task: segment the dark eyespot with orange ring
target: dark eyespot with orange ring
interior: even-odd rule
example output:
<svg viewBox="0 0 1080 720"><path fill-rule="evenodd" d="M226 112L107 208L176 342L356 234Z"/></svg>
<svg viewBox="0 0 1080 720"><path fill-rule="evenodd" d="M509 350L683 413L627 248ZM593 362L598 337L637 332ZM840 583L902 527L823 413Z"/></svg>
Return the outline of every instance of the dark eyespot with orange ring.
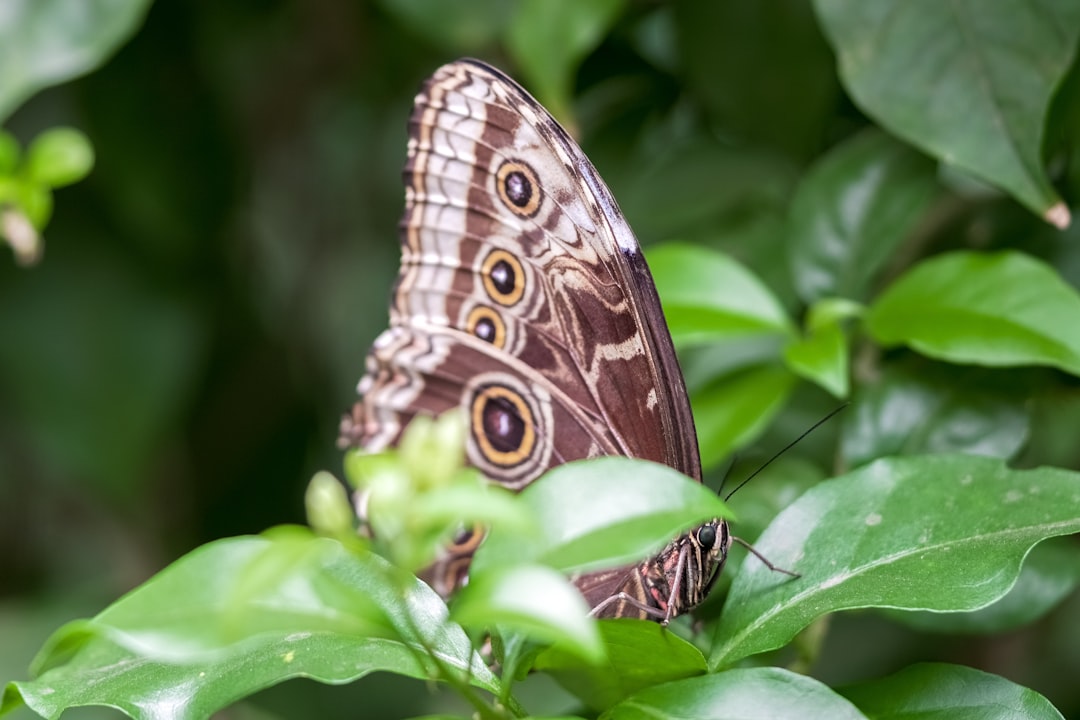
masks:
<svg viewBox="0 0 1080 720"><path fill-rule="evenodd" d="M507 160L499 167L496 173L496 187L500 199L507 208L516 215L524 217L531 217L535 215L540 206L542 198L542 191L536 174L528 164L515 160Z"/></svg>
<svg viewBox="0 0 1080 720"><path fill-rule="evenodd" d="M507 468L518 465L529 458L536 446L536 430L533 415L526 401L519 393L505 386L492 384L479 387L472 398L471 409L471 432L481 453L487 461L496 466Z"/></svg>
<svg viewBox="0 0 1080 720"><path fill-rule="evenodd" d="M449 546L453 551L463 553L470 553L476 549L485 536L485 532L475 525L461 528Z"/></svg>
<svg viewBox="0 0 1080 720"><path fill-rule="evenodd" d="M466 331L482 340L491 344L497 348L503 348L506 343L506 329L502 318L491 308L480 305L473 308L469 313L466 319Z"/></svg>
<svg viewBox="0 0 1080 720"><path fill-rule="evenodd" d="M510 253L504 250L498 249L488 254L481 267L481 274L485 290L492 301L504 306L510 306L518 302L524 293L525 287L525 277L520 261Z"/></svg>

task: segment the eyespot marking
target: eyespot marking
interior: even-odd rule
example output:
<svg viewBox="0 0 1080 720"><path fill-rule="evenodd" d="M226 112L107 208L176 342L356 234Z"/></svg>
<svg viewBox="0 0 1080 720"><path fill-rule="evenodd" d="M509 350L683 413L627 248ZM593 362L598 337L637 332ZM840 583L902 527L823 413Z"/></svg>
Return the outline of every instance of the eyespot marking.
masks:
<svg viewBox="0 0 1080 720"><path fill-rule="evenodd" d="M517 391L502 385L490 384L477 388L471 402L471 431L478 448L486 460L494 465L505 468L516 466L528 459L536 447L536 430L533 414L524 398Z"/></svg>
<svg viewBox="0 0 1080 720"><path fill-rule="evenodd" d="M506 346L506 325L496 311L486 306L478 305L469 312L465 322L467 332L487 342L500 349Z"/></svg>
<svg viewBox="0 0 1080 720"><path fill-rule="evenodd" d="M517 160L507 160L498 169L495 176L497 193L503 204L514 214L523 217L533 217L539 209L543 195L540 184L535 172L528 164Z"/></svg>
<svg viewBox="0 0 1080 720"><path fill-rule="evenodd" d="M497 249L490 252L484 260L481 269L482 281L486 292L492 301L503 306L511 306L517 303L523 295L525 290L525 277L520 261L510 253L501 249Z"/></svg>

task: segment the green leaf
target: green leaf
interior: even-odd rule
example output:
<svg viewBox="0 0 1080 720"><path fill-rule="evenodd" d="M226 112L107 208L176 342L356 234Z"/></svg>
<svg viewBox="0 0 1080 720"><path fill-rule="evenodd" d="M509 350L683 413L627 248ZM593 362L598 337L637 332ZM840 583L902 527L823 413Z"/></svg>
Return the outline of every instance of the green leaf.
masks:
<svg viewBox="0 0 1080 720"><path fill-rule="evenodd" d="M866 317L867 329L876 340L884 345L906 344L928 356L953 362L992 366L1049 365L1080 376L1080 295L1063 281L1051 267L1029 256L1015 252L989 253L955 252L925 260L903 276L872 305Z"/></svg>
<svg viewBox="0 0 1080 720"><path fill-rule="evenodd" d="M1032 623L1045 615L1060 604L1080 583L1080 555L1076 552L1075 538L1051 538L1034 547L1025 560L1016 583L1003 598L984 608L966 613L888 612L893 620L924 632L986 634L1008 632Z"/></svg>
<svg viewBox="0 0 1080 720"><path fill-rule="evenodd" d="M602 714L600 720L615 720L649 718L656 720L694 718L701 720L725 720L731 718L799 718L803 720L866 720L864 716L848 701L817 680L779 668L761 667L729 670L722 673L674 681L643 690Z"/></svg>
<svg viewBox="0 0 1080 720"><path fill-rule="evenodd" d="M960 376L943 368L926 367L927 362L909 367L893 364L886 367L880 377L860 387L853 398L852 406L843 417L839 452L844 468L856 467L883 456L955 452L1009 459L1019 451L1031 435L1027 393L1010 385L998 370L970 371Z"/></svg>
<svg viewBox="0 0 1080 720"><path fill-rule="evenodd" d="M1045 119L1053 94L1074 59L1080 24L1080 6L1072 0L1041 0L1037 3L947 4L929 0L911 0L901 3L870 3L859 0L816 0L815 6L823 28L837 54L841 78L856 104L885 128L945 162L958 166L1012 194L1016 199L1060 228L1068 225L1069 214L1042 169L1041 154Z"/></svg>
<svg viewBox="0 0 1080 720"><path fill-rule="evenodd" d="M531 538L494 528L476 554L471 575L502 565L513 565L532 560L566 571L585 571L618 566L641 559L654 553L683 531L715 517L730 515L725 506L709 489L666 466L643 460L620 457L604 457L560 465L526 487L519 495L520 501L534 513L538 523L538 534Z"/></svg>
<svg viewBox="0 0 1080 720"><path fill-rule="evenodd" d="M504 694L499 700L508 705L508 698L512 687L511 682L520 681L526 678L532 670L537 656L549 645L534 640L519 632L510 629L496 628L490 635L492 651L496 662L501 666L501 677L507 681L503 683Z"/></svg>
<svg viewBox="0 0 1080 720"><path fill-rule="evenodd" d="M756 549L776 565L802 573L796 580L770 571L756 558L749 556L736 576L715 632L710 667L725 666L749 655L781 647L817 617L837 610L872 607L955 612L979 609L1001 598L1014 585L1025 555L1041 540L1080 531L1080 519L1075 510L1080 491L1080 474L1052 468L1012 471L999 460L972 456L948 455L882 459L851 473L817 485L779 515L755 544Z"/></svg>
<svg viewBox="0 0 1080 720"><path fill-rule="evenodd" d="M762 335L793 337L795 332L787 313L769 289L748 270L726 255L704 247L670 243L650 250L648 261L663 304L669 329L677 346Z"/></svg>
<svg viewBox="0 0 1080 720"><path fill-rule="evenodd" d="M103 634L118 645L151 658L175 662L198 662L265 633L277 635L293 631L331 631L349 634L384 636L390 629L381 609L368 592L341 582L336 576L355 561L336 541L315 538L301 528L279 528L267 538L249 538L213 543L194 550L100 613L93 622ZM387 575L385 570L369 580L374 583ZM48 666L51 652L40 660Z"/></svg>
<svg viewBox="0 0 1080 720"><path fill-rule="evenodd" d="M821 386L838 398L845 398L849 391L849 350L847 337L841 323L848 317L860 314L862 307L847 300L827 299L816 302L809 310L807 318L807 334L785 347L784 358L789 368L795 373Z"/></svg>
<svg viewBox="0 0 1080 720"><path fill-rule="evenodd" d="M427 672L410 649L391 640L307 632L289 637L268 638L243 649L244 653L194 664L181 664L149 659L101 638L87 644L70 664L61 666L30 682L12 682L6 686L0 712L17 707L22 702L44 718L59 718L65 709L95 705L115 708L136 719L200 720L261 689L299 676L333 684L348 682L377 671L388 670L423 679Z"/></svg>
<svg viewBox="0 0 1080 720"><path fill-rule="evenodd" d="M118 707L134 717L202 718L242 697L292 677L309 677L324 682L348 682L376 670L388 670L420 678L436 677L436 669L422 647L430 647L449 667L469 672L470 682L496 693L500 683L476 654L461 628L447 621L446 606L427 586L366 553L352 554L334 540L313 537L299 529L279 529L267 537L226 539L196 549L89 621L72 624L55 633L34 662L44 672L35 681L10 684L5 693L5 706L19 696L35 711L52 718L68 707L93 704Z"/></svg>
<svg viewBox="0 0 1080 720"><path fill-rule="evenodd" d="M28 179L55 189L82 180L90 171L94 163L94 152L89 140L83 133L73 128L53 128L42 133L34 139L28 148L25 171Z"/></svg>
<svg viewBox="0 0 1080 720"><path fill-rule="evenodd" d="M58 84L91 71L99 66L138 29L150 4L150 0L97 0L73 4L66 0L8 0L0 18L0 123L21 103L43 88Z"/></svg>
<svg viewBox="0 0 1080 720"><path fill-rule="evenodd" d="M792 201L788 235L788 260L792 278L801 298L808 303L830 296L864 299L871 282L902 241L910 234L921 218L934 194L936 186L933 164L909 148L877 130L867 130L835 147L812 167L803 178Z"/></svg>
<svg viewBox="0 0 1080 720"><path fill-rule="evenodd" d="M516 61L532 93L540 98L552 115L567 123L571 117L571 104L574 77L581 60L598 45L623 8L626 0L593 0L589 3L575 0L519 0L506 37L507 49Z"/></svg>
<svg viewBox="0 0 1080 720"><path fill-rule="evenodd" d="M607 662L601 665L585 663L580 658L557 647L546 650L536 659L535 668L551 675L564 687L592 709L601 710L609 707L638 691L660 683L704 674L706 670L705 660L700 650L657 623L619 619L599 621L598 628L607 652Z"/></svg>
<svg viewBox="0 0 1080 720"><path fill-rule="evenodd" d="M715 466L730 454L733 450L746 444L761 434L786 402L797 380L796 376L782 366L768 364L729 374L692 393L692 404L700 446L702 465L707 468Z"/></svg>
<svg viewBox="0 0 1080 720"><path fill-rule="evenodd" d="M869 716L881 720L899 719L910 720L1011 720L1016 717L1031 720L1061 720L1062 716L1045 697L1034 691L1011 682L1001 677L966 667L941 663L920 663L906 668L890 676L843 688L840 692Z"/></svg>
<svg viewBox="0 0 1080 720"><path fill-rule="evenodd" d="M451 617L463 626L490 630L495 628L516 630L534 640L555 643L566 652L581 658L589 664L596 664L605 658L605 649L594 620L589 617L589 608L580 592L561 573L544 566L523 564L492 569L486 572L471 574L469 583L460 590L453 604Z"/></svg>

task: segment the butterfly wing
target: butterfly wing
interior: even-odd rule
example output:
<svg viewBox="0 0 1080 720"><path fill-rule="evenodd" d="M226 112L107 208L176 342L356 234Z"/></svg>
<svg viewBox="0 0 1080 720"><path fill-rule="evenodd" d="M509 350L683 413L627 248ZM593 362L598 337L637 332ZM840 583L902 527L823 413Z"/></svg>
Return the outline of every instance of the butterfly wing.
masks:
<svg viewBox="0 0 1080 720"><path fill-rule="evenodd" d="M342 427L345 441L374 451L395 443L404 425L416 414L434 415L459 406L469 419L468 459L488 476L512 488L523 487L549 468L571 460L612 453L655 460L700 479L700 462L689 401L652 278L636 240L607 187L578 146L544 108L510 78L479 61L463 60L444 66L427 81L417 96L410 122L408 161L405 168L406 210L401 225L402 263L392 302L390 328L374 343L359 390L364 395Z"/></svg>

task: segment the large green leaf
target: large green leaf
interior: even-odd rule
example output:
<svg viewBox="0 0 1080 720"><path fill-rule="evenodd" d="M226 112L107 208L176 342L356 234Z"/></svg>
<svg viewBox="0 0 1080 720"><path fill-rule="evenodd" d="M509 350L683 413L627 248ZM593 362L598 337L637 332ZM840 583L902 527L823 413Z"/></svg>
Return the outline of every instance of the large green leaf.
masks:
<svg viewBox="0 0 1080 720"><path fill-rule="evenodd" d="M0 16L0 122L29 97L43 88L58 84L89 72L99 66L139 28L152 0L6 0Z"/></svg>
<svg viewBox="0 0 1080 720"><path fill-rule="evenodd" d="M935 0L907 0L903 2L866 2L862 0L815 0L815 7L824 29L836 51L842 80L859 107L889 130L945 162L956 165L1009 192L1022 203L1061 228L1068 224L1070 215L1042 169L1043 126L1053 94L1072 62L1080 29L1080 5L1073 0L1014 0L992 3L942 3Z"/></svg>
<svg viewBox="0 0 1080 720"><path fill-rule="evenodd" d="M565 571L582 571L625 564L642 558L657 551L682 531L712 518L729 514L722 501L709 489L666 466L639 459L611 456L565 464L552 470L523 490L519 497L537 519L539 529L536 535L529 537L495 528L478 551L473 563L474 575L492 567L536 560Z"/></svg>
<svg viewBox="0 0 1080 720"><path fill-rule="evenodd" d="M35 681L11 683L5 690L4 709L22 701L45 717L56 717L67 707L96 704L120 708L133 717L200 718L266 686L301 676L329 683L347 682L381 669L421 678L438 676L426 647L445 665L468 674L474 684L497 693L499 682L474 652L463 630L448 621L445 605L425 584L402 575L376 556L347 550L335 541L313 537L299 530L279 530L267 537L236 538L208 544L184 557L89 621L75 622L56 632L34 662L41 674Z"/></svg>
<svg viewBox="0 0 1080 720"><path fill-rule="evenodd" d="M756 558L748 556L735 579L715 631L711 667L726 666L745 656L781 647L818 616L837 610L872 607L959 612L981 608L999 599L1014 585L1023 560L1034 545L1045 538L1080 532L1080 514L1076 510L1076 499L1080 494L1080 474L1058 469L1010 470L1000 460L973 456L947 455L882 459L850 474L817 485L779 515L754 546L774 564L802 573L796 580L770 571Z"/></svg>
<svg viewBox="0 0 1080 720"><path fill-rule="evenodd" d="M656 720L679 720L690 717L704 720L736 718L798 718L808 720L864 720L864 716L848 701L817 680L779 668L760 667L756 668L735 669L720 673L670 682L641 691L601 715L601 720L613 720L649 718Z"/></svg>
<svg viewBox="0 0 1080 720"><path fill-rule="evenodd" d="M1036 546L1025 560L1016 583L1004 597L984 608L965 613L909 612L892 611L888 613L891 618L910 627L924 631L955 634L960 633L985 634L1009 632L1038 620L1060 604L1080 583L1080 558L1074 537L1051 538Z"/></svg>
<svg viewBox="0 0 1080 720"><path fill-rule="evenodd" d="M1043 262L1017 252L991 253L955 252L925 260L905 274L872 305L866 316L867 329L876 340L885 345L906 344L929 356L953 362L992 366L1049 365L1080 376L1080 295Z"/></svg>
<svg viewBox="0 0 1080 720"><path fill-rule="evenodd" d="M1045 697L1034 691L1011 682L1001 677L967 667L937 663L921 663L909 667L886 678L872 680L842 689L841 693L869 716L879 720L1010 720L1017 718L1032 720L1060 720L1062 716Z"/></svg>
<svg viewBox="0 0 1080 720"><path fill-rule="evenodd" d="M468 584L457 593L452 606L452 618L466 627L492 630L496 628L505 633L507 629L516 631L533 640L556 643L566 652L580 658L589 664L595 664L604 659L604 648L594 620L589 617L589 608L580 592L560 573L546 566L523 564L496 567L484 572L471 574Z"/></svg>
<svg viewBox="0 0 1080 720"><path fill-rule="evenodd" d="M656 623L621 619L599 621L598 626L608 652L605 664L586 663L578 656L557 648L548 649L537 658L534 668L547 672L590 707L596 709L607 708L637 691L667 681L704 674L706 670L705 659L699 649Z"/></svg>
<svg viewBox="0 0 1080 720"><path fill-rule="evenodd" d="M727 255L702 247L671 243L651 249L648 256L651 271L662 299L666 318L674 341L679 345L726 340L751 336L768 336L791 337L794 333L793 324L773 293L747 269Z"/></svg>
<svg viewBox="0 0 1080 720"><path fill-rule="evenodd" d="M304 677L335 684L349 682L376 671L388 670L419 678L427 677L427 670L411 649L388 639L352 637L324 632L262 638L261 642L239 645L234 653L198 663L177 663L153 660L101 638L88 642L69 664L56 668L32 682L14 682L7 685L0 708L4 713L24 704L43 717L57 719L68 708L96 705L117 708L133 718L145 719L196 720L211 717L215 712L259 690L292 678Z"/></svg>
<svg viewBox="0 0 1080 720"><path fill-rule="evenodd" d="M933 195L936 185L933 165L926 158L877 130L868 130L829 150L804 176L792 201L788 235L788 262L794 283L803 301L809 303L829 296L863 300L871 282L899 244L906 238L920 219Z"/></svg>

